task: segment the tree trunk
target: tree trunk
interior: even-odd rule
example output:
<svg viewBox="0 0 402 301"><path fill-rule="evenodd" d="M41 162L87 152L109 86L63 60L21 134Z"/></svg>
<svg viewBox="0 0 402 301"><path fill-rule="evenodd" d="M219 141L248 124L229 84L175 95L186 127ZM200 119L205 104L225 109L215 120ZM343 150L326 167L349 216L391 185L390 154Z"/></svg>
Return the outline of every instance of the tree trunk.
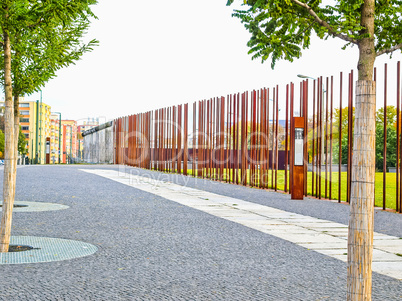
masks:
<svg viewBox="0 0 402 301"><path fill-rule="evenodd" d="M15 192L15 182L16 160L14 149L15 138L14 121L14 111L12 93L11 66L11 52L10 39L6 31L3 36L4 40L3 48L4 54L4 59L5 103L5 149L3 195L3 201L1 225L0 236L0 252L8 252L11 232L12 216Z"/></svg>
<svg viewBox="0 0 402 301"><path fill-rule="evenodd" d="M14 129L14 138L15 136L14 143L14 156L17 163L18 155L19 136L20 132L20 122L19 103L19 94L18 96L14 90L14 116L13 120L14 124L13 123ZM17 164L15 164L15 172L14 176L16 179L16 170ZM13 182L16 183L16 181Z"/></svg>
<svg viewBox="0 0 402 301"><path fill-rule="evenodd" d="M347 300L350 301L371 300L372 280L372 263L374 216L374 190L375 168L375 123L376 101L376 86L373 77L374 62L376 57L374 43L374 0L366 0L362 6L361 23L365 29L361 34L368 34L367 38L362 38L359 43L358 81L356 87L356 99L353 154L352 169L353 169L351 191L348 242Z"/></svg>
<svg viewBox="0 0 402 301"><path fill-rule="evenodd" d="M371 300L371 285L373 241L374 213L374 189L375 167L375 111L376 107L375 90L375 82L371 81L361 81L357 81L356 92L355 127L353 152L351 197L348 244L348 300Z"/></svg>

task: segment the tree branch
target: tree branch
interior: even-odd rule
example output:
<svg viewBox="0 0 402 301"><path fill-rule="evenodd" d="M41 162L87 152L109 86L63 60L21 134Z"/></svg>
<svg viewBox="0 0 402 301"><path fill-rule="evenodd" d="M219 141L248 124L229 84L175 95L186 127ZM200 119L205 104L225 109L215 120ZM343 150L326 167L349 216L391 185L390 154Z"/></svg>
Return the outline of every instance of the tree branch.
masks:
<svg viewBox="0 0 402 301"><path fill-rule="evenodd" d="M402 49L402 43L400 44L399 44L391 48L385 49L382 50L376 53L376 55L377 57L383 54L393 53L391 52L395 51L399 49Z"/></svg>
<svg viewBox="0 0 402 301"><path fill-rule="evenodd" d="M297 5L306 9L309 14L313 17L318 24L327 29L330 35L337 37L346 41L354 44L358 44L358 40L349 37L349 36L336 32L328 23L321 19L319 17L310 6L309 6L305 3L301 2L298 0L290 0Z"/></svg>

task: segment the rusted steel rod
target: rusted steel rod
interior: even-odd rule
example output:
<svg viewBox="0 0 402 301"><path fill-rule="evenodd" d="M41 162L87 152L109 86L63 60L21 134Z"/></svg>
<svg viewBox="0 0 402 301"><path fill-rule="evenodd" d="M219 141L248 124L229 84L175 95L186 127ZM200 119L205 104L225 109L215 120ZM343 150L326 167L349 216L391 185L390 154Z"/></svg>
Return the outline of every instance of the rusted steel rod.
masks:
<svg viewBox="0 0 402 301"><path fill-rule="evenodd" d="M386 206L386 182L387 162L387 64L385 64L384 75L384 129L383 152L383 210L385 210Z"/></svg>
<svg viewBox="0 0 402 301"><path fill-rule="evenodd" d="M325 119L325 141L324 145L325 165L325 198L328 198L328 140L329 136L328 134L329 128L328 121L329 117L328 115L329 111L328 105L329 107L329 84L328 82L329 80L327 76L326 81L326 90Z"/></svg>
<svg viewBox="0 0 402 301"><path fill-rule="evenodd" d="M303 168L304 166L304 195L306 196L308 195L307 190L307 182L308 176L307 178L308 162L308 141L307 137L308 133L308 80L303 81L303 107L304 127L305 134L304 139L304 143L306 150L304 153L303 157L304 161Z"/></svg>
<svg viewBox="0 0 402 301"><path fill-rule="evenodd" d="M340 76L340 89L339 110L339 145L339 150L338 161L339 159L338 166L338 201L340 204L341 200L341 192L342 184L341 186L342 178L342 174L341 170L342 166L342 114L343 110L342 103L343 83L343 74L341 71Z"/></svg>
<svg viewBox="0 0 402 301"><path fill-rule="evenodd" d="M398 62L397 65L397 77L396 75L397 81L396 95L397 113L397 120L396 124L397 140L396 162L396 210L398 213L399 209L399 200L400 196L399 191L399 183L400 153L400 77L399 79L400 73L399 75L400 67L400 62Z"/></svg>
<svg viewBox="0 0 402 301"><path fill-rule="evenodd" d="M286 108L285 127L285 164L284 191L287 192L288 190L288 163L289 165L288 158L289 158L288 153L288 149L289 145L288 141L289 137L288 133L289 131L289 122L288 118L289 112L289 84L287 84L286 87Z"/></svg>
<svg viewBox="0 0 402 301"><path fill-rule="evenodd" d="M291 192L292 184L289 177L289 151L291 155L293 145L289 125L299 106L299 114L305 117L305 131L311 135L304 143L309 153L305 152L304 163L305 176L304 193L311 188L311 194L319 198L338 198L338 202L342 201L342 189L346 191L346 200L350 202L353 146L353 71L350 71L347 88L343 83L343 73L340 73L339 89L339 120L334 124L334 87L334 78L326 77L326 81L321 77L313 81L313 94L309 95L309 83L307 79L300 84L300 105L294 105L295 99L294 84L290 83L286 88L284 102L279 106L279 86L274 86L272 99L269 98L269 89L262 89L203 100L193 103L191 115L187 104L168 107L115 119L113 126L114 163L163 171L189 174L189 161L193 175L233 183L277 190L283 188L278 178L278 170L284 168L284 192ZM396 111L397 136L396 173L396 212L402 212L402 179L400 170L402 153L401 116L401 92L400 63L397 63ZM388 100L387 93L388 83L387 64L385 64L384 77L384 106L383 175L382 179L383 191L382 209L386 208L388 146L387 148ZM338 195L334 196L333 167L334 127L338 128L338 166ZM348 153L347 187L342 187L342 146L343 132L347 130L347 145ZM348 116L344 116L343 110L344 87L348 94ZM286 110L284 130L279 115L280 109ZM307 183L307 166L311 162L311 183ZM307 105L312 97L312 108L310 112ZM347 118L348 129L342 127ZM192 134L189 130L189 122L192 122ZM373 77L377 80L376 69Z"/></svg>
<svg viewBox="0 0 402 301"><path fill-rule="evenodd" d="M312 113L313 111L312 120L312 163L311 161L312 169L312 173L311 180L312 178L311 185L311 193L314 197L315 193L315 161L316 163L315 152L316 143L315 139L316 135L315 130L316 132L315 125L315 119L316 94L316 80L314 80L313 83L313 101L312 99L313 104Z"/></svg>
<svg viewBox="0 0 402 301"><path fill-rule="evenodd" d="M275 191L277 191L278 179L278 161L279 163L278 157L279 153L278 148L279 148L278 141L278 137L279 117L279 88L280 87L276 86L276 117L275 136Z"/></svg>

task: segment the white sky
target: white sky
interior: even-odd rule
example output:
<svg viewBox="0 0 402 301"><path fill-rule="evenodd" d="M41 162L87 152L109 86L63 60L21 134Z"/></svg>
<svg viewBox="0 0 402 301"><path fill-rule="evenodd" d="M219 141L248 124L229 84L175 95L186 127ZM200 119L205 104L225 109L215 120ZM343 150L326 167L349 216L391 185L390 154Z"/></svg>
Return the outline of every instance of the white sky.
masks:
<svg viewBox="0 0 402 301"><path fill-rule="evenodd" d="M302 58L292 63L283 61L277 63L275 70L271 70L269 61L263 64L258 60L252 61L246 44L250 36L238 19L231 17L233 7L226 7L227 0L177 0L173 2L164 0L143 1L133 0L99 0L99 4L92 9L100 20L94 21L87 39L97 38L101 44L74 65L58 72L58 77L52 80L42 89L44 102L52 106L52 111L62 112L62 119L82 120L91 117L106 121L118 117L179 104L265 87L273 87L278 83L283 89L288 82L300 83L297 74L305 74L313 77L333 75L338 79L340 71L348 72L357 65L357 48L341 50L344 43L339 40L331 39L327 41L314 40L309 50L304 52ZM385 61L389 63L389 80L396 73L391 70L402 57L398 52L391 61L386 55L377 59L377 65L382 67ZM39 100L39 92L24 98L27 100Z"/></svg>

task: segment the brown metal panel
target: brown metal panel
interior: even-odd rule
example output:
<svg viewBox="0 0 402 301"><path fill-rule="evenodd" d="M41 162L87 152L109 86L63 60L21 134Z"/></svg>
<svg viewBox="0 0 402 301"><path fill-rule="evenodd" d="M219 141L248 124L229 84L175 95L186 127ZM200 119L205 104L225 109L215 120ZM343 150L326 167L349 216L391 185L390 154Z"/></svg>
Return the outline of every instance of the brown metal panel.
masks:
<svg viewBox="0 0 402 301"><path fill-rule="evenodd" d="M305 184L304 175L304 166L295 166L294 163L294 149L292 146L292 153L291 164L293 168L292 169L292 179L291 198L294 199L303 199L304 193L304 182ZM305 120L304 122L305 117L295 117L291 119L293 119L293 124L292 122L291 129L292 141L294 141L294 136L295 128L304 128L305 124Z"/></svg>
<svg viewBox="0 0 402 301"><path fill-rule="evenodd" d="M386 177L387 167L386 163L387 157L387 64L385 64L384 68L384 130L383 151L383 210L387 209L386 208Z"/></svg>

